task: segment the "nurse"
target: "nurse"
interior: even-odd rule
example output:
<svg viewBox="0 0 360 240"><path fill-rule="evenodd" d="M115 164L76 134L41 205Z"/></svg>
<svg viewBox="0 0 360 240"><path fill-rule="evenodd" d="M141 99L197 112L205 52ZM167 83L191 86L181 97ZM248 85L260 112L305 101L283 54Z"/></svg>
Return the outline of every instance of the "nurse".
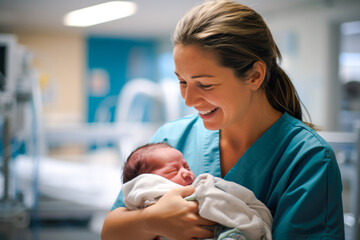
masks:
<svg viewBox="0 0 360 240"><path fill-rule="evenodd" d="M273 216L273 239L344 239L344 229L341 193L342 189L340 172L332 149L312 128L311 124L303 122L301 103L290 79L278 64L281 59L280 53L266 24L260 15L250 8L233 1L222 0L218 1L207 1L189 11L179 22L174 33L174 48L175 74L179 80L180 90L186 104L198 110L197 114L167 123L156 132L151 142L166 142L181 151L195 174L208 173L239 184L253 191L256 197L269 208ZM182 198L190 194L195 190L190 186L171 191L152 206L143 210L129 211L124 208L121 193L115 203L113 209L106 218L102 232L102 239L152 239L159 235L171 239L179 240L211 237L212 232L201 226L214 224L198 216L196 203L186 201Z"/></svg>

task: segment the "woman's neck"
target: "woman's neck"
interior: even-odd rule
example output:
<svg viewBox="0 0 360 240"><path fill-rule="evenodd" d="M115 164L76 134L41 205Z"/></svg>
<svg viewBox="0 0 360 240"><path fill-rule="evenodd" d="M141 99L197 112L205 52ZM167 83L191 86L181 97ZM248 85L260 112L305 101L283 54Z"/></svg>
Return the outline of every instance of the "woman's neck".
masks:
<svg viewBox="0 0 360 240"><path fill-rule="evenodd" d="M249 112L246 116L241 122L232 125L226 128L220 130L220 152L222 173L223 177L235 164L240 158L260 137L263 134L282 116L282 113L274 109L269 103L266 98L266 100L260 101L256 108L252 108L253 110Z"/></svg>
<svg viewBox="0 0 360 240"><path fill-rule="evenodd" d="M261 113L255 118L249 118L245 120L245 121L238 125L234 125L224 129L220 130L221 134L221 139L227 142L235 147L239 147L239 145L246 146L250 147L255 141L281 117L282 113L278 112L279 111L273 110L277 112L271 113Z"/></svg>

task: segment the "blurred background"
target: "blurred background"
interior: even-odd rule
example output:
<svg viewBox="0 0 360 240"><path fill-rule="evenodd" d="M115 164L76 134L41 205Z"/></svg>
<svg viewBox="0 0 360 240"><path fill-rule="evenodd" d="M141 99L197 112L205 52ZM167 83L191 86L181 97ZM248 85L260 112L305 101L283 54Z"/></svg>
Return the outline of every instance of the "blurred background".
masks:
<svg viewBox="0 0 360 240"><path fill-rule="evenodd" d="M136 10L133 15L116 20L86 27L65 26L63 22L66 14L72 11L106 2L99 0L76 1L72 0L0 0L0 198L0 239L39 239L43 240L68 239L99 239L103 221L121 187L121 167L128 154L136 147L147 142L157 128L165 122L192 113L192 109L186 107L180 97L172 57L171 35L178 21L186 11L202 1L196 0L134 0ZM282 66L292 79L300 97L310 114L312 122L320 128L320 133L334 147L341 169L343 178L346 239L360 239L359 222L359 186L360 72L360 0L246 0L238 1L255 9L263 16L273 34L283 56Z"/></svg>

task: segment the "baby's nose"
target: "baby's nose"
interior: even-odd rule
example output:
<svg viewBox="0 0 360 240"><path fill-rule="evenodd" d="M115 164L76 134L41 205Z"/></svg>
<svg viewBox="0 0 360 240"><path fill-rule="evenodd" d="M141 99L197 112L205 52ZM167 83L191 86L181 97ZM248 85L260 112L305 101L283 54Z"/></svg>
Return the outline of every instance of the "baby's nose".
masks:
<svg viewBox="0 0 360 240"><path fill-rule="evenodd" d="M193 180L193 176L192 172L186 169L183 169L182 174L183 179L184 179L189 182L190 185L194 179Z"/></svg>
<svg viewBox="0 0 360 240"><path fill-rule="evenodd" d="M190 173L191 172L185 169L182 171L182 177L184 178L189 177Z"/></svg>

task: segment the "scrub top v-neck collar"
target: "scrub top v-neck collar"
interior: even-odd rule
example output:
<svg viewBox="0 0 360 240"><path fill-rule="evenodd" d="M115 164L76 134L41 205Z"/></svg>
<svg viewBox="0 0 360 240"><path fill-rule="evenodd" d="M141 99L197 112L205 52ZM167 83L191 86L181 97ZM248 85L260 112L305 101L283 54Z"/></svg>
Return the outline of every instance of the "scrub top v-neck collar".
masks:
<svg viewBox="0 0 360 240"><path fill-rule="evenodd" d="M239 174L239 169L241 172L245 172L248 170L253 169L254 164L261 164L261 162L267 160L267 154L271 151L287 132L290 126L285 128L281 127L285 121L286 123L289 116L287 113L284 113L262 136L244 153L236 163L225 175L223 179L231 181L238 182L242 179L242 174ZM206 134L204 134L204 139L205 145L209 145L214 141L214 137L218 139L218 147L212 150L214 151L218 151L216 155L217 166L214 173L217 177L221 177L220 150L219 146L220 142L220 130L216 131L206 131ZM208 160L206 156L203 157Z"/></svg>

